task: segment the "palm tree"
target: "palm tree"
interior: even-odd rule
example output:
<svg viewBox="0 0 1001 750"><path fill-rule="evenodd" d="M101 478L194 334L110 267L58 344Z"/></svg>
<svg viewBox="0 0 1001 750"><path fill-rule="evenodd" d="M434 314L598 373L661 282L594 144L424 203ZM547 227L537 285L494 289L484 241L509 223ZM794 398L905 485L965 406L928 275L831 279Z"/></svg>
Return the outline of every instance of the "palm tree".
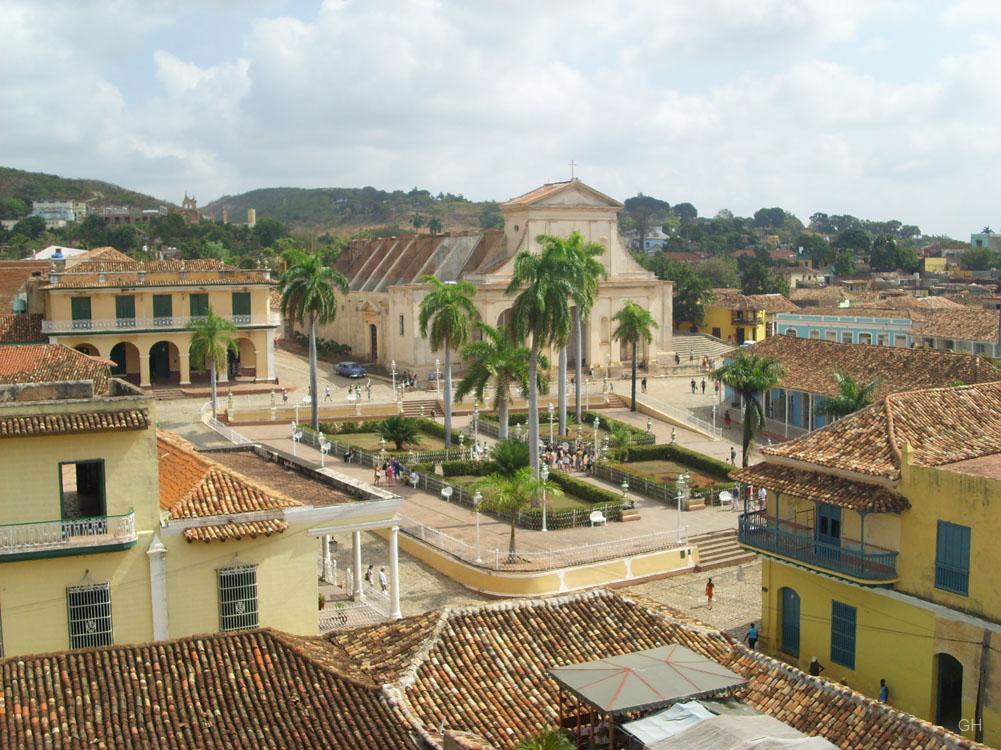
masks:
<svg viewBox="0 0 1001 750"><path fill-rule="evenodd" d="M573 750L576 746L563 730L553 727L547 727L534 735L527 737L521 741L517 747L517 750Z"/></svg>
<svg viewBox="0 0 1001 750"><path fill-rule="evenodd" d="M517 562L515 534L518 515L524 509L533 506L543 495L543 489L547 496L557 497L563 493L557 485L537 477L532 467L526 466L519 469L510 477L496 472L472 484L473 489L482 491L484 496L483 503L485 507L509 518L510 528L508 563Z"/></svg>
<svg viewBox="0 0 1001 750"><path fill-rule="evenodd" d="M873 379L864 383L858 381L839 368L832 373L839 392L834 396L825 398L821 407L821 412L829 419L833 421L853 413L872 403L875 391L879 384L879 379Z"/></svg>
<svg viewBox="0 0 1001 750"><path fill-rule="evenodd" d="M547 345L564 346L569 337L570 321L569 301L573 292L573 280L566 271L565 254L559 241L541 234L538 239L543 248L536 254L526 251L519 252L515 258L513 278L505 292L517 295L512 308L512 326L517 336L524 338L532 336L529 363L529 399L528 432L532 470L537 473L539 460L538 385L539 359L542 348Z"/></svg>
<svg viewBox="0 0 1001 750"><path fill-rule="evenodd" d="M626 425L620 424L614 424L610 430L610 440L611 446L615 449L620 460L628 462L628 446L632 442L633 436L632 432Z"/></svg>
<svg viewBox="0 0 1001 750"><path fill-rule="evenodd" d="M659 327L649 311L630 301L626 301L624 307L612 317L618 324L613 334L614 339L631 344L631 411L636 411L636 387L638 358L637 353L638 343L643 339L649 344L652 340L652 330Z"/></svg>
<svg viewBox="0 0 1001 750"><path fill-rule="evenodd" d="M521 469L530 465L528 447L526 443L517 439L506 439L497 441L491 455L491 461L497 466L497 473L507 477L513 476Z"/></svg>
<svg viewBox="0 0 1001 750"><path fill-rule="evenodd" d="M217 314L209 307L205 317L191 322L186 328L192 332L190 347L190 357L193 363L210 369L212 417L217 419L217 370L228 365L228 352L239 353L239 348L233 336L236 332L235 325Z"/></svg>
<svg viewBox="0 0 1001 750"><path fill-rule="evenodd" d="M471 299L477 290L470 282L464 281L443 282L434 275L425 275L422 280L430 286L430 291L421 302L419 321L421 337L429 338L433 352L444 348L445 368L444 405L445 417L445 449L451 447L452 416L452 386L451 363L452 351L464 345L470 337L472 319L476 317L476 311Z"/></svg>
<svg viewBox="0 0 1001 750"><path fill-rule="evenodd" d="M528 369L530 353L529 348L516 341L506 328L497 329L478 321L475 326L483 333L483 339L467 344L462 352L463 361L467 366L467 372L456 388L455 399L460 401L471 392L482 403L486 388L492 380L495 385L493 409L499 413L499 440L505 440L508 435L508 413L511 386L517 385L524 393L528 391ZM549 382L539 376L538 385L541 392L546 392ZM548 368L548 361L543 357L539 357L543 369Z"/></svg>
<svg viewBox="0 0 1001 750"><path fill-rule="evenodd" d="M589 317L598 293L599 280L607 276L606 269L598 259L604 253L605 247L599 243L585 242L580 232L574 231L566 240L564 247L569 259L569 266L573 279L574 292L572 296L575 305L572 311L573 334L575 338L575 417L578 424L582 422L583 330L583 320ZM560 434L565 437L567 425L565 401L565 395L560 400ZM566 380L565 346L561 353L561 364L559 382L565 394Z"/></svg>
<svg viewBox="0 0 1001 750"><path fill-rule="evenodd" d="M734 356L712 374L714 378L729 386L742 397L744 404L742 452L742 466L747 467L749 450L755 434L764 427L764 414L760 400L761 394L776 386L784 375L784 371L780 363L773 357L749 354L739 349Z"/></svg>
<svg viewBox="0 0 1001 750"><path fill-rule="evenodd" d="M394 442L396 451L402 451L405 444L420 445L420 433L416 420L399 415L393 415L375 424L376 433L387 442Z"/></svg>
<svg viewBox="0 0 1001 750"><path fill-rule="evenodd" d="M293 248L284 253L287 267L280 280L281 297L280 308L283 315L295 322L308 326L309 350L309 371L311 402L311 428L317 432L319 428L319 405L317 375L316 324L327 324L335 319L337 308L335 288L345 294L349 293L349 282L343 274L324 264L321 254L317 252L309 253L299 248Z"/></svg>

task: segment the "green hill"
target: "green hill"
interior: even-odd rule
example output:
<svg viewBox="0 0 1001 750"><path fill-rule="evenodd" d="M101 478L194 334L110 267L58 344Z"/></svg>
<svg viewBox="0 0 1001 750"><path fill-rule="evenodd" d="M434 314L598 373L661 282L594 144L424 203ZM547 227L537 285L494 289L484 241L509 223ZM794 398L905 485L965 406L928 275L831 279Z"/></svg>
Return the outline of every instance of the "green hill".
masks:
<svg viewBox="0 0 1001 750"><path fill-rule="evenodd" d="M91 179L66 178L50 174L26 171L0 166L0 200L8 210L12 210L11 198L23 202L25 214L30 210L32 200L49 200L68 199L98 202L103 204L128 205L143 208L155 208L169 203L154 197L126 189L110 183ZM0 218L18 218L17 216Z"/></svg>
<svg viewBox="0 0 1001 750"><path fill-rule="evenodd" d="M411 218L419 213L425 225L434 217L446 231L454 231L501 225L497 203L468 201L460 195L442 194L434 196L427 191L415 188L409 192L380 190L372 187L356 188L322 188L310 189L285 187L260 189L233 196L225 196L202 207L204 214L220 219L225 206L230 222L245 222L247 209L254 208L258 218L269 217L283 222L294 228L339 234L348 234L362 229L396 227L406 230L412 227Z"/></svg>

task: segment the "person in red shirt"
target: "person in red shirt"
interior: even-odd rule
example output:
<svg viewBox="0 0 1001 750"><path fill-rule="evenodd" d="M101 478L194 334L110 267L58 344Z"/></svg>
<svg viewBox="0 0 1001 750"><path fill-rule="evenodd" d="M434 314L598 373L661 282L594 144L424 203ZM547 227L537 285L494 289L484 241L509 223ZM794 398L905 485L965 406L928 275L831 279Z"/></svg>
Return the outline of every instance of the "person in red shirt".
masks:
<svg viewBox="0 0 1001 750"><path fill-rule="evenodd" d="M707 599L707 606L711 611L712 607L714 594L714 586L713 582L711 578L709 578L705 588L705 592Z"/></svg>

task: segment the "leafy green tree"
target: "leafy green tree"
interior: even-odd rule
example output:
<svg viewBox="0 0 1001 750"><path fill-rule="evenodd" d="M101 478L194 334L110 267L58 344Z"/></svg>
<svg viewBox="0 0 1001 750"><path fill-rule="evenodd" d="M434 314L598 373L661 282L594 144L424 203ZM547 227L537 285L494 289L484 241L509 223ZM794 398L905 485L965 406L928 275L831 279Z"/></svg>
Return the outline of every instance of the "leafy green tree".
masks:
<svg viewBox="0 0 1001 750"><path fill-rule="evenodd" d="M522 740L517 747L517 750L573 750L576 746L563 730L554 727L544 729L533 735Z"/></svg>
<svg viewBox="0 0 1001 750"><path fill-rule="evenodd" d="M771 262L769 255L763 248L756 248L754 256L741 257L739 261L741 276L741 289L746 294L756 294L775 293L788 294L788 285L783 278L772 275L770 270Z"/></svg>
<svg viewBox="0 0 1001 750"><path fill-rule="evenodd" d="M26 203L22 199L12 196L0 198L0 219L9 220L22 218L28 213L28 208Z"/></svg>
<svg viewBox="0 0 1001 750"><path fill-rule="evenodd" d="M442 232L443 227L440 219L436 216L432 216L427 225L430 232L434 234L438 234Z"/></svg>
<svg viewBox="0 0 1001 750"><path fill-rule="evenodd" d="M764 427L764 413L761 403L762 394L776 386L784 374L783 366L772 357L749 354L743 350L737 350L735 354L722 366L713 373L713 377L731 388L742 397L744 404L742 450L742 466L747 468L749 451L755 435Z"/></svg>
<svg viewBox="0 0 1001 750"><path fill-rule="evenodd" d="M311 429L319 431L319 406L317 368L316 327L334 321L337 310L336 290L346 295L350 289L348 280L343 274L324 264L320 253L310 253L298 248L290 248L283 254L288 267L280 279L281 300L280 307L282 314L291 320L308 327L309 372L311 399Z"/></svg>
<svg viewBox="0 0 1001 750"><path fill-rule="evenodd" d="M252 230L252 235L259 247L272 247L279 239L288 235L288 230L285 224L275 219L268 217L262 217L257 220Z"/></svg>
<svg viewBox="0 0 1001 750"><path fill-rule="evenodd" d="M904 272L911 273L918 271L921 265L920 260L915 249L911 246L898 244L897 249L897 267Z"/></svg>
<svg viewBox="0 0 1001 750"><path fill-rule="evenodd" d="M482 339L467 344L462 351L462 359L468 369L456 388L455 399L459 401L472 392L479 401L483 402L486 389L492 381L495 387L493 408L499 413L499 440L507 439L511 387L516 386L523 392L529 391L528 370L530 350L511 335L510 331L504 328L497 329L478 321L475 326L484 334ZM546 378L538 377L538 388L543 392L549 388ZM548 361L540 355L540 363L543 369L548 368Z"/></svg>
<svg viewBox="0 0 1001 750"><path fill-rule="evenodd" d="M781 228L786 217L786 213L782 208L776 207L772 208L762 208L755 212L754 217L754 225L758 227L776 229Z"/></svg>
<svg viewBox="0 0 1001 750"><path fill-rule="evenodd" d="M613 319L617 324L613 334L614 339L631 345L631 411L636 412L636 384L638 359L637 352L639 341L652 342L652 330L659 327L648 310L631 301L627 301L621 310L614 315Z"/></svg>
<svg viewBox="0 0 1001 750"><path fill-rule="evenodd" d="M841 249L835 252L833 264L833 272L838 276L844 277L849 276L855 272L856 266L855 254L851 250Z"/></svg>
<svg viewBox="0 0 1001 750"><path fill-rule="evenodd" d="M709 279L701 275L689 264L671 260L662 254L652 256L634 255L642 265L655 273L658 278L671 280L673 284L673 292L672 305L675 324L688 323L695 326L701 325L705 317L704 307L711 299L711 285Z"/></svg>
<svg viewBox="0 0 1001 750"><path fill-rule="evenodd" d="M31 239L37 239L44 233L46 228L44 219L38 216L29 216L17 222L12 229L12 234L22 236Z"/></svg>
<svg viewBox="0 0 1001 750"><path fill-rule="evenodd" d="M445 432L445 448L451 447L452 419L452 375L451 368L452 352L466 344L471 335L472 321L477 315L472 299L476 291L475 286L466 281L444 282L433 275L425 275L422 280L429 286L429 292L421 302L419 320L421 337L428 338L433 351L444 350L445 383L444 388Z"/></svg>
<svg viewBox="0 0 1001 750"><path fill-rule="evenodd" d="M517 294L512 309L512 331L521 338L531 337L529 368L529 402L528 431L532 472L538 472L539 423L538 418L538 390L537 385L540 353L545 346L563 347L569 338L572 317L569 301L577 291L573 287L573 280L565 268L566 256L562 243L547 235L541 235L537 238L541 246L539 253L521 251L515 256L513 277L506 290L506 294Z"/></svg>
<svg viewBox="0 0 1001 750"><path fill-rule="evenodd" d="M820 268L825 267L831 263L835 259L836 250L823 236L814 232L802 232L796 239L794 244L798 247L802 247L805 255L811 260L814 268Z"/></svg>
<svg viewBox="0 0 1001 750"><path fill-rule="evenodd" d="M415 231L419 231L422 226L424 226L425 222L424 218L419 212L415 212L411 218L410 223L413 227Z"/></svg>
<svg viewBox="0 0 1001 750"><path fill-rule="evenodd" d="M873 379L863 383L858 381L839 368L832 373L838 389L837 395L824 398L821 411L828 419L835 420L856 412L872 403L875 391L879 384L879 379Z"/></svg>
<svg viewBox="0 0 1001 750"><path fill-rule="evenodd" d="M638 236L639 249L643 250L645 237L649 234L651 227L661 225L669 215L670 205L666 202L641 193L625 200L623 214L631 220Z"/></svg>
<svg viewBox="0 0 1001 750"><path fill-rule="evenodd" d="M854 226L845 229L839 233L833 241L833 245L838 248L849 249L854 251L858 254L865 255L869 253L872 245L872 237L866 230Z"/></svg>
<svg viewBox="0 0 1001 750"><path fill-rule="evenodd" d="M136 250L140 247L140 235L139 231L135 225L124 225L108 230L107 237L108 244L125 253Z"/></svg>
<svg viewBox="0 0 1001 750"><path fill-rule="evenodd" d="M482 229L504 229L504 219L498 203L490 201L483 203L479 216L479 224Z"/></svg>
<svg viewBox="0 0 1001 750"><path fill-rule="evenodd" d="M491 455L491 461L498 467L496 472L506 477L512 477L520 470L530 465L529 449L526 442L518 439L502 439L496 443Z"/></svg>
<svg viewBox="0 0 1001 750"><path fill-rule="evenodd" d="M731 257L717 256L706 260L696 266L695 273L706 281L710 288L735 288L740 286L740 281L738 265Z"/></svg>
<svg viewBox="0 0 1001 750"><path fill-rule="evenodd" d="M998 266L999 260L998 256L993 250L988 247L972 247L963 252L960 257L960 264L963 269L974 271L984 271Z"/></svg>
<svg viewBox="0 0 1001 750"><path fill-rule="evenodd" d="M688 202L682 202L671 207L671 213L683 221L693 221L698 218L698 212L695 206Z"/></svg>
<svg viewBox="0 0 1001 750"><path fill-rule="evenodd" d="M388 442L395 443L395 451L403 451L405 444L416 446L420 444L420 433L416 419L398 415L394 415L378 422L375 426L377 434Z"/></svg>
<svg viewBox="0 0 1001 750"><path fill-rule="evenodd" d="M484 506L509 519L510 528L508 563L517 563L516 540L515 536L517 517L521 511L534 505L542 496L544 488L548 497L556 497L563 494L561 489L554 483L538 479L532 466L519 468L512 476L505 476L499 473L495 473L475 482L473 488L482 492Z"/></svg>
<svg viewBox="0 0 1001 750"><path fill-rule="evenodd" d="M232 323L214 312L210 306L205 317L201 319L194 320L186 327L191 331L190 356L192 364L208 367L210 374L212 417L217 419L217 370L228 366L228 352L239 353L239 348L235 340L236 328Z"/></svg>
<svg viewBox="0 0 1001 750"><path fill-rule="evenodd" d="M876 271L888 271L901 270L907 272L913 272L919 265L916 253L912 248L900 246L894 237L888 234L884 234L877 237L873 243L869 263L870 267Z"/></svg>

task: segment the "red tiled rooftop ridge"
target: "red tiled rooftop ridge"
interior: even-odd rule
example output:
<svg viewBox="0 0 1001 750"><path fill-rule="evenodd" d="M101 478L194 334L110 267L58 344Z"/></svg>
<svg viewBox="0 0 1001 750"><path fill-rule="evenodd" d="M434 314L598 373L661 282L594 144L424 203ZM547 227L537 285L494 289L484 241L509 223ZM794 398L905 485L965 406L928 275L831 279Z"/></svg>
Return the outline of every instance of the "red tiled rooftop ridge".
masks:
<svg viewBox="0 0 1001 750"><path fill-rule="evenodd" d="M107 393L111 362L86 355L61 344L26 344L11 346L0 346L0 384L16 384L79 381L93 380L95 395Z"/></svg>
<svg viewBox="0 0 1001 750"><path fill-rule="evenodd" d="M42 332L42 326L43 316L39 314L26 314L0 313L0 344L42 343L48 339Z"/></svg>

